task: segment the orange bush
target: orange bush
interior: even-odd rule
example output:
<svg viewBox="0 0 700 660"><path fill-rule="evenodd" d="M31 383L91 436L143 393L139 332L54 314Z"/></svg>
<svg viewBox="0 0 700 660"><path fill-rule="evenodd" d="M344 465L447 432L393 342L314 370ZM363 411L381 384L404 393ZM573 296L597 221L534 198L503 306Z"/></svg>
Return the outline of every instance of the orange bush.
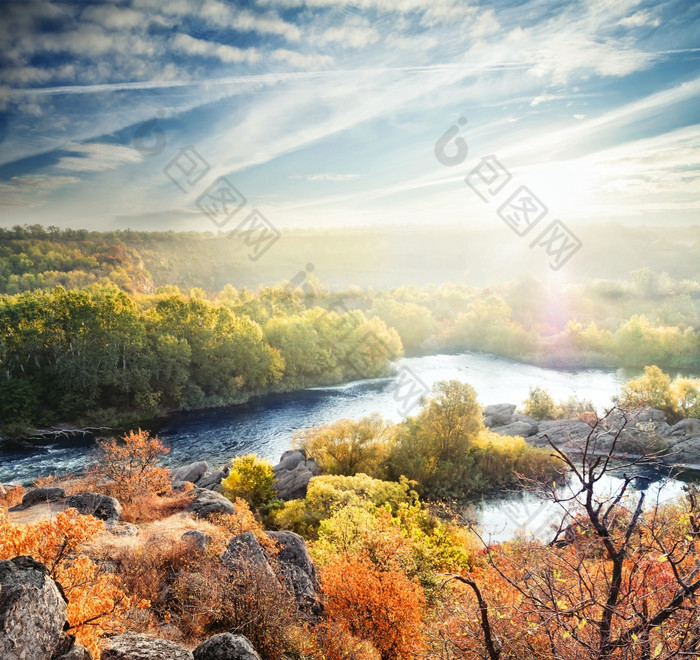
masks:
<svg viewBox="0 0 700 660"><path fill-rule="evenodd" d="M12 485L4 486L0 483L0 507L10 508L21 503L25 490L21 485Z"/></svg>
<svg viewBox="0 0 700 660"><path fill-rule="evenodd" d="M6 511L0 510L0 559L10 559L20 555L29 555L46 566L51 576L61 584L68 600L67 619L70 626L69 630L95 657L99 657L100 639L105 633L122 631L126 614L136 603L123 589L119 579L113 574L104 572L89 557L79 554L80 548L85 542L91 541L102 528L103 523L91 516L82 516L74 509L69 509L51 519L44 519L32 524L18 525L11 522L7 516ZM147 606L146 602L138 606Z"/></svg>
<svg viewBox="0 0 700 660"><path fill-rule="evenodd" d="M422 630L425 597L419 585L409 580L404 572L391 570L383 571L375 567L366 559L339 556L328 564L322 575L322 589L326 599L326 613L329 620L343 627L353 635L371 642L380 653L382 660L411 660L418 657L425 647Z"/></svg>
<svg viewBox="0 0 700 660"><path fill-rule="evenodd" d="M144 495L125 504L122 509L121 520L132 523L143 523L161 520L187 508L192 500L192 494L189 492L179 492L168 495L159 496L153 495Z"/></svg>
<svg viewBox="0 0 700 660"><path fill-rule="evenodd" d="M151 437L149 432L140 429L124 436L122 443L114 439L97 441L101 454L100 462L89 470L88 479L95 483L95 489L115 497L123 504L127 504L139 496L150 494L154 495L169 494L172 489L170 471L157 465L162 455L169 453L169 449L164 446L157 437Z"/></svg>

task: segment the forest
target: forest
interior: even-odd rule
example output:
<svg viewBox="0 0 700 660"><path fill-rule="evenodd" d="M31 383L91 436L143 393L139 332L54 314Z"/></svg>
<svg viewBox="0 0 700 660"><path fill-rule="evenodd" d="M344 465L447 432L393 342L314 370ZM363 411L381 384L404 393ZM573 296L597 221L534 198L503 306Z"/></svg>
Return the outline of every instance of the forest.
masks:
<svg viewBox="0 0 700 660"><path fill-rule="evenodd" d="M0 416L5 434L62 422L96 425L183 409L228 405L258 394L388 375L397 356L470 350L487 352L525 362L554 367L643 367L653 364L665 369L691 373L700 367L700 279L679 279L641 267L620 280L597 279L581 284L553 285L527 275L498 285L479 288L462 283L386 288L348 286L334 290L320 280L313 269L303 269L274 284L253 289L225 284L219 290L205 289L193 274L189 289L157 282L146 267L166 263L169 249L186 238L174 234L74 231L34 226L0 230Z"/></svg>

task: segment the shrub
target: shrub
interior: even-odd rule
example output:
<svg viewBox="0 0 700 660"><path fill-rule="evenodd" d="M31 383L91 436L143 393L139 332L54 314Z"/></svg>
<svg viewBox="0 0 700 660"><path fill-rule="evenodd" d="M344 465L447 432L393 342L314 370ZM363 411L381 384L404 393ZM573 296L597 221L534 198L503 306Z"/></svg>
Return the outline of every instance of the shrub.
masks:
<svg viewBox="0 0 700 660"><path fill-rule="evenodd" d="M187 508L192 500L192 487L183 491L162 496L150 495L145 495L127 503L123 507L121 519L131 523L143 523L161 520Z"/></svg>
<svg viewBox="0 0 700 660"><path fill-rule="evenodd" d="M10 508L21 503L25 490L21 485L14 484L5 486L0 483L0 508Z"/></svg>
<svg viewBox="0 0 700 660"><path fill-rule="evenodd" d="M384 475L390 440L390 425L377 414L356 421L345 419L329 424L299 432L293 437L293 446L302 449L318 463L323 473L351 476L359 472L379 477Z"/></svg>
<svg viewBox="0 0 700 660"><path fill-rule="evenodd" d="M100 454L98 463L89 470L88 478L92 480L96 489L115 497L122 503L129 503L138 496L147 495L158 495L170 493L172 488L169 469L157 466L161 456L170 452L157 437L151 438L149 432L140 430L124 435L123 444L114 439L97 441Z"/></svg>
<svg viewBox="0 0 700 660"><path fill-rule="evenodd" d="M523 403L523 409L525 414L539 421L556 419L560 416L560 412L550 394L542 388L538 387L530 387L528 397Z"/></svg>
<svg viewBox="0 0 700 660"><path fill-rule="evenodd" d="M403 572L390 570L386 571L379 570L366 560L341 556L327 566L322 574L322 589L326 599L325 610L328 620L341 626L357 637L370 641L380 653L382 660L411 660L419 657L425 646L422 631L424 596L420 586L408 579Z"/></svg>
<svg viewBox="0 0 700 660"><path fill-rule="evenodd" d="M267 460L259 459L255 454L248 454L233 459L229 476L222 481L223 492L230 499L241 498L245 500L252 506L258 508L270 503L276 497L273 490L274 474L271 464Z"/></svg>
<svg viewBox="0 0 700 660"><path fill-rule="evenodd" d="M19 525L12 523L4 512L0 510L0 559L10 559L20 555L29 555L46 566L51 576L61 584L68 600L67 617L69 626L68 632L75 635L78 639L95 657L99 657L101 638L104 634L122 631L127 613L135 606L136 600L124 590L119 578L113 574L105 571L87 556L80 554L81 547L87 542L92 541L103 526L102 522L90 516L82 516L74 509L69 509L50 519L43 519L33 524ZM149 603L143 602L137 606L147 607Z"/></svg>

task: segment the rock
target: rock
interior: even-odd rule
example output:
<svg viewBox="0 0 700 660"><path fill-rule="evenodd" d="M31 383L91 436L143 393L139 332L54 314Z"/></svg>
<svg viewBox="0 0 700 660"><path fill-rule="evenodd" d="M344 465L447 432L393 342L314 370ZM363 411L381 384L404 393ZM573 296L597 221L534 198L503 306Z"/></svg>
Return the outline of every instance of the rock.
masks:
<svg viewBox="0 0 700 660"><path fill-rule="evenodd" d="M214 472L204 474L195 484L198 487L204 489L213 489L221 484L222 480L226 478L229 473L229 469L225 468Z"/></svg>
<svg viewBox="0 0 700 660"><path fill-rule="evenodd" d="M115 522L120 519L122 508L120 504L115 498L92 492L87 492L70 496L66 500L66 508L76 508L81 514L87 515L91 515L102 520Z"/></svg>
<svg viewBox="0 0 700 660"><path fill-rule="evenodd" d="M665 438L669 445L669 454L663 458L667 463L688 466L696 466L700 464L700 434L696 435L690 435L678 437L676 436L668 436Z"/></svg>
<svg viewBox="0 0 700 660"><path fill-rule="evenodd" d="M28 508L36 504L55 501L65 498L65 492L63 488L57 487L52 487L48 488L36 488L29 491L23 496L22 503L16 507L13 508L17 509L23 509Z"/></svg>
<svg viewBox="0 0 700 660"><path fill-rule="evenodd" d="M219 513L230 514L235 512L235 508L232 502L221 494L210 490L196 488L196 494L188 508L192 512L198 517L202 518L214 514Z"/></svg>
<svg viewBox="0 0 700 660"><path fill-rule="evenodd" d="M172 481L185 481L195 483L206 473L209 471L209 467L206 461L197 461L171 470Z"/></svg>
<svg viewBox="0 0 700 660"><path fill-rule="evenodd" d="M285 470L292 470L296 468L299 463L306 461L306 455L302 451L296 450L288 450L283 453L278 464L274 467L274 471Z"/></svg>
<svg viewBox="0 0 700 660"><path fill-rule="evenodd" d="M534 425L523 421L514 421L504 426L492 427L491 431L500 435L507 436L517 436L528 437L537 433L538 431L538 424Z"/></svg>
<svg viewBox="0 0 700 660"><path fill-rule="evenodd" d="M276 558L288 585L293 592L300 609L313 609L318 605L318 596L317 592L320 587L315 568L302 537L290 531L267 532L268 537L277 542L279 550Z"/></svg>
<svg viewBox="0 0 700 660"><path fill-rule="evenodd" d="M142 634L126 633L106 640L101 655L101 660L193 660L193 655L184 647L174 642L158 639Z"/></svg>
<svg viewBox="0 0 700 660"><path fill-rule="evenodd" d="M75 644L75 646L67 653L58 657L56 660L92 660L92 656L83 646L79 644Z"/></svg>
<svg viewBox="0 0 700 660"><path fill-rule="evenodd" d="M230 633L224 633L212 636L193 650L193 654L194 660L261 660L259 656L248 639L242 635L237 635Z"/></svg>
<svg viewBox="0 0 700 660"><path fill-rule="evenodd" d="M504 426L510 424L516 408L514 404L503 403L501 404L493 404L485 407L484 412L484 422L487 427L495 427Z"/></svg>
<svg viewBox="0 0 700 660"><path fill-rule="evenodd" d="M700 435L700 419L692 418L688 418L680 421L674 425L669 430L669 434L676 435L682 434L687 435Z"/></svg>
<svg viewBox="0 0 700 660"><path fill-rule="evenodd" d="M647 422L651 421L658 422L666 422L666 416L663 411L650 407L644 407L635 412L633 419L638 422Z"/></svg>
<svg viewBox="0 0 700 660"><path fill-rule="evenodd" d="M231 539L221 556L221 561L225 566L234 571L244 571L256 576L260 580L268 579L278 582L260 544L252 532L246 532Z"/></svg>
<svg viewBox="0 0 700 660"><path fill-rule="evenodd" d="M267 532L267 536L277 542L279 550L277 556L278 562L294 565L306 573L314 584L315 588L319 587L315 566L311 558L303 538L299 535L290 531L274 531Z"/></svg>
<svg viewBox="0 0 700 660"><path fill-rule="evenodd" d="M307 459L305 454L300 451L287 451L282 456L279 464L274 467L275 479L274 488L279 499L284 500L299 499L305 497L308 484L312 477L320 474L320 469L317 463L312 459Z"/></svg>
<svg viewBox="0 0 700 660"><path fill-rule="evenodd" d="M202 550L206 549L210 543L211 540L209 535L199 530L190 530L181 535L181 541L192 543L198 548Z"/></svg>
<svg viewBox="0 0 700 660"><path fill-rule="evenodd" d="M67 603L64 595L55 582L49 577L47 569L40 563L29 557L21 556L8 561L0 561L0 659L5 660L46 660L52 656L64 641L63 630L66 617Z"/></svg>
<svg viewBox="0 0 700 660"><path fill-rule="evenodd" d="M591 427L583 421L577 420L551 420L539 422L537 433L529 438L529 442L536 446L549 446L549 442L545 436L548 436L554 445L565 450L580 450L584 441L591 432Z"/></svg>
<svg viewBox="0 0 700 660"><path fill-rule="evenodd" d="M516 413L512 415L512 421L519 421L526 422L534 426L538 426L539 422L533 418L527 415L523 414Z"/></svg>
<svg viewBox="0 0 700 660"><path fill-rule="evenodd" d="M106 529L113 534L119 536L137 536L139 533L139 528L132 523L111 521L106 524Z"/></svg>

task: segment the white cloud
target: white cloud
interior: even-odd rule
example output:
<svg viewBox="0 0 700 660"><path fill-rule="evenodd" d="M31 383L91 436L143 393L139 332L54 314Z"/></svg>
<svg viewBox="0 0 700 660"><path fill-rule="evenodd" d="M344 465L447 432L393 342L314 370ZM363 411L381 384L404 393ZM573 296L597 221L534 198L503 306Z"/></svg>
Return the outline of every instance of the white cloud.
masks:
<svg viewBox="0 0 700 660"><path fill-rule="evenodd" d="M321 181L340 182L358 179L362 175L358 174L323 173L308 175L295 175L289 178L303 178L309 181Z"/></svg>
<svg viewBox="0 0 700 660"><path fill-rule="evenodd" d="M141 155L133 148L124 146L101 143L89 143L85 144L71 143L64 147L64 150L80 154L76 156L63 156L56 165L57 168L81 172L110 170L129 163L135 163L141 161Z"/></svg>
<svg viewBox="0 0 700 660"><path fill-rule="evenodd" d="M41 197L61 187L80 182L80 178L68 176L53 176L40 174L38 175L25 175L12 177L8 182L0 183L0 206L12 207L21 206L35 206L40 205L45 202Z"/></svg>
<svg viewBox="0 0 700 660"><path fill-rule="evenodd" d="M654 18L648 11L639 11L620 20L619 24L625 27L631 28L636 27L641 27L646 25L650 25L657 28L660 24L660 18Z"/></svg>
<svg viewBox="0 0 700 660"><path fill-rule="evenodd" d="M204 57L210 57L218 59L224 63L243 63L241 62L253 63L259 61L261 56L260 52L255 48L244 49L195 38L183 33L179 33L173 37L170 43L172 50L185 54Z"/></svg>
<svg viewBox="0 0 700 660"><path fill-rule="evenodd" d="M301 34L299 27L282 19L275 12L267 12L259 14L214 0L206 0L200 9L199 16L210 24L219 27L226 27L245 32L254 32L260 34L270 34L282 36L289 41L299 41Z"/></svg>

